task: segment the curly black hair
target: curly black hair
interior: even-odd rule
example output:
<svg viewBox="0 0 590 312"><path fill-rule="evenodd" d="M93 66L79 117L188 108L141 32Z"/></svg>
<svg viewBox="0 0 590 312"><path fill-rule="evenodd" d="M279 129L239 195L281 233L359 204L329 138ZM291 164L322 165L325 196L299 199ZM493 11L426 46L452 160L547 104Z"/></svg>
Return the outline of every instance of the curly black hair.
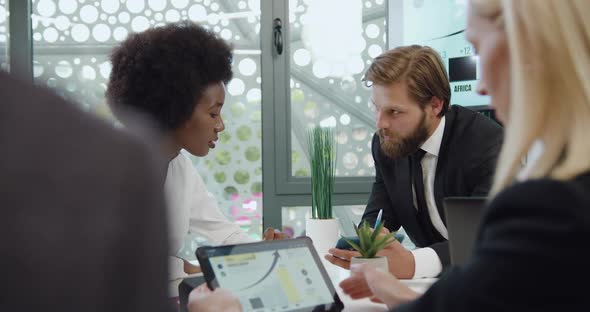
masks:
<svg viewBox="0 0 590 312"><path fill-rule="evenodd" d="M112 67L106 93L108 105L119 120L123 112L134 111L143 113L154 119L165 131L177 129L190 119L195 107L207 86L217 82L229 83L233 75L231 65L233 57L232 46L212 32L193 22L183 21L149 29L140 33L131 34L121 45L114 49L110 57Z"/></svg>

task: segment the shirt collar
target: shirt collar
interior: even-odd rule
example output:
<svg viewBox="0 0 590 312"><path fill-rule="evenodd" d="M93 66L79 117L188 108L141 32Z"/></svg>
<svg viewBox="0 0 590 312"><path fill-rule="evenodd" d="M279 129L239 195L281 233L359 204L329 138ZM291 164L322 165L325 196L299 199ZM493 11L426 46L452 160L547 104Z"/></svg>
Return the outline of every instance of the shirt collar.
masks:
<svg viewBox="0 0 590 312"><path fill-rule="evenodd" d="M420 148L429 154L433 155L438 157L439 152L443 137L445 125L445 116L443 116L439 124L432 135L426 140Z"/></svg>

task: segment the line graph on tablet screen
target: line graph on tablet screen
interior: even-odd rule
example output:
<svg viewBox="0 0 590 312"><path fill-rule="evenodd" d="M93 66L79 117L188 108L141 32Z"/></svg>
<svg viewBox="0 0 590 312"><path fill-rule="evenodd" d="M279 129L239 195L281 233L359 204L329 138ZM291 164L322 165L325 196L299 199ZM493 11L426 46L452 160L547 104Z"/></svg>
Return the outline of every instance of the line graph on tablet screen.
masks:
<svg viewBox="0 0 590 312"><path fill-rule="evenodd" d="M311 307L332 302L333 298L312 256L307 247L288 249L212 257L210 261L220 286L229 289L237 295L244 306L254 310L261 309L274 309L278 311L298 308Z"/></svg>

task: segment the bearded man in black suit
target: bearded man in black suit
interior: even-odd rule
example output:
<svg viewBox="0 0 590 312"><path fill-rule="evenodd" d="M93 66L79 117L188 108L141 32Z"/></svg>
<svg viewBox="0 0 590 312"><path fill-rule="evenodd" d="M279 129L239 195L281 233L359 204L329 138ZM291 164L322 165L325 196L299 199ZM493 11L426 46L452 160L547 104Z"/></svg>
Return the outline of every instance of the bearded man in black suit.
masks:
<svg viewBox="0 0 590 312"><path fill-rule="evenodd" d="M372 94L378 132L373 136L372 153L375 164L376 176L368 203L362 219L374 224L379 211L383 209L383 220L388 231L398 231L402 226L417 248L410 251L397 242L391 244L380 253L388 257L390 272L399 278L437 277L450 263L447 229L442 202L444 198L454 196L485 197L490 189L497 159L503 139L503 129L498 123L472 110L456 105L450 105L451 99L450 84L441 58L431 47L413 45L395 48L377 57L365 74L365 81L371 84ZM332 249L325 259L344 268L349 268L350 258L357 255L355 251Z"/></svg>

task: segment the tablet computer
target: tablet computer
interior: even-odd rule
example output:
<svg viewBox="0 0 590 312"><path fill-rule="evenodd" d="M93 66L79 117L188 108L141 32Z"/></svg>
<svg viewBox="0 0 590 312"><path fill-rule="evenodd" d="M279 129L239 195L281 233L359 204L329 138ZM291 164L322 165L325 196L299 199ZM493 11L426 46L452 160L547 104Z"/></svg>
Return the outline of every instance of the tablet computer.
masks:
<svg viewBox="0 0 590 312"><path fill-rule="evenodd" d="M196 255L208 286L212 289L222 287L229 290L239 298L245 311L342 311L344 305L338 296L332 283L309 237L300 237L294 239L269 241L223 246L204 246L197 248Z"/></svg>

